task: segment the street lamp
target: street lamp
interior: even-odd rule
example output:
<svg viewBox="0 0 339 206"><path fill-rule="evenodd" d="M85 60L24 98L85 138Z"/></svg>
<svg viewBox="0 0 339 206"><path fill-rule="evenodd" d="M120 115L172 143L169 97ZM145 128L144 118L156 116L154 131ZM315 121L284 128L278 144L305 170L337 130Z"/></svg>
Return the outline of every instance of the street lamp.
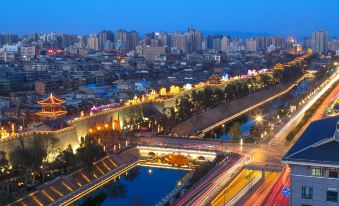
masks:
<svg viewBox="0 0 339 206"><path fill-rule="evenodd" d="M262 115L258 115L255 117L255 121L259 123L261 123L263 120L263 116Z"/></svg>

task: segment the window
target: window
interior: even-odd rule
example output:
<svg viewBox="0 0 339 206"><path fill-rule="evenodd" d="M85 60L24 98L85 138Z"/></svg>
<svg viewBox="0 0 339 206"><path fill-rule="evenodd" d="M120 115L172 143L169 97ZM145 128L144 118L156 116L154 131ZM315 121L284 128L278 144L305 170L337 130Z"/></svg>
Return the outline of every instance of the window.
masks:
<svg viewBox="0 0 339 206"><path fill-rule="evenodd" d="M313 188L311 187L306 186L302 186L302 198L307 199L312 199L313 195Z"/></svg>
<svg viewBox="0 0 339 206"><path fill-rule="evenodd" d="M338 195L337 191L327 191L327 201L333 202L337 202L338 196Z"/></svg>
<svg viewBox="0 0 339 206"><path fill-rule="evenodd" d="M329 170L329 177L332 178L338 178L338 172L334 170Z"/></svg>
<svg viewBox="0 0 339 206"><path fill-rule="evenodd" d="M311 171L311 175L314 176L323 176L323 169L321 168L312 168Z"/></svg>

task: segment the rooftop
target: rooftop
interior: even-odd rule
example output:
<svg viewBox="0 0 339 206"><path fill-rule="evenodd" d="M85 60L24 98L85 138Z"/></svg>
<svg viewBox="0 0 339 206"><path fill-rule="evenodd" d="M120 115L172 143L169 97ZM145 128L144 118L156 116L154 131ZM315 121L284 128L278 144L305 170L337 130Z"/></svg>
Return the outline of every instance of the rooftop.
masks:
<svg viewBox="0 0 339 206"><path fill-rule="evenodd" d="M305 164L311 163L312 164L335 164L339 166L339 152L338 154L339 146L339 142L338 135L335 135L336 131L336 125L339 120L339 116L328 118L311 123L298 140L292 147L284 157L282 162L299 162Z"/></svg>
<svg viewBox="0 0 339 206"><path fill-rule="evenodd" d="M50 105L54 104L52 105L57 104L62 104L66 101L58 99L51 94L49 94L51 95L47 98L43 100L39 101L38 100L38 104L52 104Z"/></svg>

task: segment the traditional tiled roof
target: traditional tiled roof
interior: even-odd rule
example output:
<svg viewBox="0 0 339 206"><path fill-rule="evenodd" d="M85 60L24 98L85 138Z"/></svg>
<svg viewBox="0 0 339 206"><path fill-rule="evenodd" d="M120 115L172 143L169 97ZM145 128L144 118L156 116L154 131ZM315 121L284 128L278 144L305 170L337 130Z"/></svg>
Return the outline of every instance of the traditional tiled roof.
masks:
<svg viewBox="0 0 339 206"><path fill-rule="evenodd" d="M38 101L38 104L52 104L50 105L57 104L62 104L66 102L63 100L58 99L51 94L50 95L50 96L44 100Z"/></svg>
<svg viewBox="0 0 339 206"><path fill-rule="evenodd" d="M298 140L292 147L284 157L282 161L289 162L317 163L320 164L338 164L339 167L339 139L335 136L336 129L336 125L339 120L339 116L335 116L337 117L328 118L311 123Z"/></svg>

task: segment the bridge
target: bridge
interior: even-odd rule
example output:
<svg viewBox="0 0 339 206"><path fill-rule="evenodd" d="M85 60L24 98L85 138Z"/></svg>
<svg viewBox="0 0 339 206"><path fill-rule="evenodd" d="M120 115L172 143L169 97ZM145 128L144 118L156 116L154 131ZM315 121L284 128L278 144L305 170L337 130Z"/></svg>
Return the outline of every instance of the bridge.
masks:
<svg viewBox="0 0 339 206"><path fill-rule="evenodd" d="M218 153L216 152L204 150L194 149L183 148L177 147L165 147L145 146L137 146L137 150L138 150L141 157L164 157L167 155L173 155L171 154L181 155L187 157L189 157L190 160L195 161L213 161L217 155Z"/></svg>

